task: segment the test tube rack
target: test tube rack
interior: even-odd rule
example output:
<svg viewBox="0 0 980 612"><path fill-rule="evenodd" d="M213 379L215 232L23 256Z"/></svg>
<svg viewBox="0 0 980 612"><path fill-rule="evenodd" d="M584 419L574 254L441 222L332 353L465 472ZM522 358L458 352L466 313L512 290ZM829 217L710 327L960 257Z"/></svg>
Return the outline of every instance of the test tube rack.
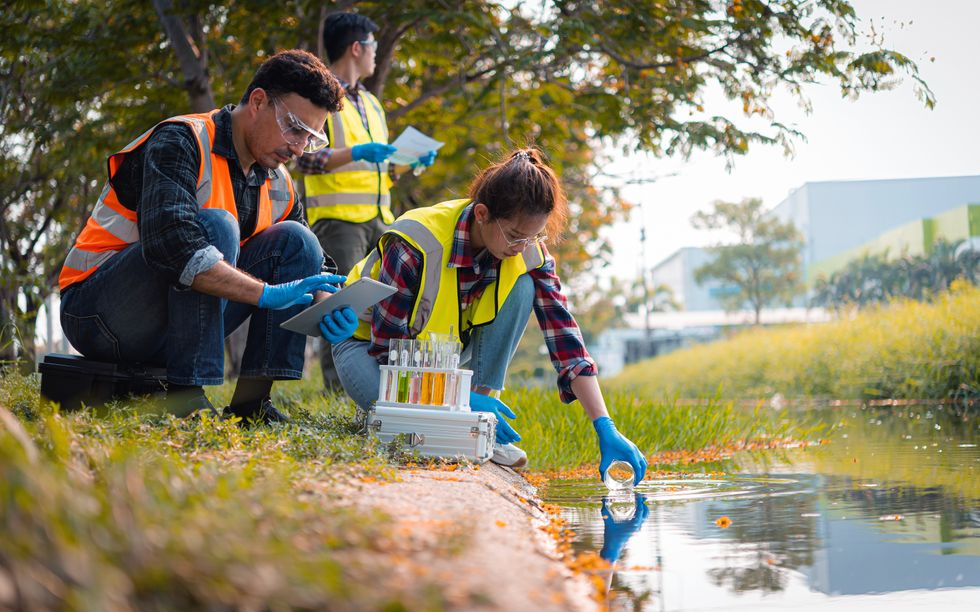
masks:
<svg viewBox="0 0 980 612"><path fill-rule="evenodd" d="M377 405L398 408L418 408L458 412L470 412L469 393L473 371L459 368L462 345L452 335L431 334L425 339L393 339L389 341L388 364L380 366L380 381Z"/></svg>
<svg viewBox="0 0 980 612"><path fill-rule="evenodd" d="M473 371L465 369L382 365L378 399L376 403L379 406L465 412L470 412L469 397L470 385Z"/></svg>

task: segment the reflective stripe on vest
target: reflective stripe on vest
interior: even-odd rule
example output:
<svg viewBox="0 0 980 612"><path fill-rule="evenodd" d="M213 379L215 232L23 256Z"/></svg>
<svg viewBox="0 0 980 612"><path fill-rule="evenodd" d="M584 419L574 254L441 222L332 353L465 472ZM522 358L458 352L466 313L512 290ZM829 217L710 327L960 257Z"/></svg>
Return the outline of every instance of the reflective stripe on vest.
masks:
<svg viewBox="0 0 980 612"><path fill-rule="evenodd" d="M123 205L111 185L111 179L120 168L127 155L147 140L159 126L166 123L181 122L191 127L198 142L201 158L196 193L197 204L203 208L218 208L226 210L237 220L237 210L226 159L213 153L211 147L215 131L214 116L219 110L210 113L172 117L156 125L108 159L108 180L93 211L68 254L59 277L60 290L85 279L118 252L139 241L136 213ZM295 197L292 184L285 169L281 166L269 172L269 177L260 189L256 225L253 236L276 222L283 220L291 211ZM242 239L242 245L252 236Z"/></svg>
<svg viewBox="0 0 980 612"><path fill-rule="evenodd" d="M520 255L507 258L501 261L498 280L486 287L480 297L464 312L459 311L458 280L456 269L448 266L456 224L464 208L470 204L468 199L445 202L435 206L417 209L403 214L382 237L376 249L355 266L348 276L348 284L362 276L379 277L384 246L390 236L400 236L423 254L423 268L418 291L409 320L409 332L411 336L425 338L430 333L449 333L451 326L457 333L492 322L521 274L544 265L544 254L539 244L529 244ZM371 338L372 308L362 315L355 337L365 341Z"/></svg>
<svg viewBox="0 0 980 612"><path fill-rule="evenodd" d="M378 164L362 161L350 162L322 174L304 176L305 202L308 220L311 224L321 219L336 219L357 223L369 221L380 214L385 223L392 223L390 188L392 183L388 173L388 161ZM388 133L384 112L379 101L369 92L361 90L359 94L365 106L368 125L366 129L356 106L347 99L340 111L331 114L327 124L330 146L336 150L370 142L388 143Z"/></svg>

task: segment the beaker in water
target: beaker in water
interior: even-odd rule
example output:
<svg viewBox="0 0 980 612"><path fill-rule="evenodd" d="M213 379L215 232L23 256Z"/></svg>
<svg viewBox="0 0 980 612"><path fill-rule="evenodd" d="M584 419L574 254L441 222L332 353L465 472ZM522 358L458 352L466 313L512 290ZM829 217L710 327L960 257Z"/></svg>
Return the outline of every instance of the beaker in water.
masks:
<svg viewBox="0 0 980 612"><path fill-rule="evenodd" d="M604 477L603 481L606 487L611 491L623 490L632 488L635 474L633 468L629 463L619 460L615 460L608 468Z"/></svg>

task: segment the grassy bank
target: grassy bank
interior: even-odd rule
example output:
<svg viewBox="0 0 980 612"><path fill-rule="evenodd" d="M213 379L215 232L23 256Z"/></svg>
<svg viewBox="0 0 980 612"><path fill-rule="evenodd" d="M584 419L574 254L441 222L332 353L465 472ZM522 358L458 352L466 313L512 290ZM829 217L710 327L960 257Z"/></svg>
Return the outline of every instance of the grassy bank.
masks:
<svg viewBox="0 0 980 612"><path fill-rule="evenodd" d="M843 317L831 323L786 328L752 330L720 342L697 346L629 366L610 383L647 395L676 394L686 398L717 394L733 398L760 398L779 393L787 397L957 399L980 399L980 288L961 284L931 303L901 302Z"/></svg>
<svg viewBox="0 0 980 612"><path fill-rule="evenodd" d="M203 419L179 420L159 412L146 399L118 402L108 408L63 414L39 399L37 378L9 374L0 376L0 588L0 604L0 608L177 609L207 607L240 608L440 609L446 605L445 585L419 567L412 580L403 579L413 553L392 516L356 513L348 502L368 483L398 479L396 467L407 455L357 435L353 404L346 397L321 395L319 380L280 385L273 399L295 419L292 425L241 430L233 423ZM622 395L607 398L620 428L646 452L720 445L743 440L805 435L809 432L773 410L741 410L728 403L708 400L695 407ZM515 425L522 434L534 469L569 467L598 462L594 431L578 405L561 405L554 389L508 391L503 398L520 413ZM448 558L466 548L468 536L447 525L434 553ZM211 391L216 406L227 402L231 388L227 386Z"/></svg>
<svg viewBox="0 0 980 612"><path fill-rule="evenodd" d="M290 406L298 425L243 431L228 422L176 419L144 412L148 407L136 402L99 416L91 413L59 414L38 404L36 382L8 375L0 383L0 436L0 587L0 609L179 609L202 608L251 609L441 609L444 603L435 579L419 574L415 581L395 581L410 552L386 515L355 513L345 501L362 483L396 477L381 450L353 433L352 412L343 400L296 396ZM459 547L458 535L446 534L444 555Z"/></svg>

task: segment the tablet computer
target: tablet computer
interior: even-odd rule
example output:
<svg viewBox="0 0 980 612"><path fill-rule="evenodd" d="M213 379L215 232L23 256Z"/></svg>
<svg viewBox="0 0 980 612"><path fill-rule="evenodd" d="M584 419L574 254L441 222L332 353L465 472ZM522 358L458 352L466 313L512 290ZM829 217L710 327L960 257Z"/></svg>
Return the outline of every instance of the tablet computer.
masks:
<svg viewBox="0 0 980 612"><path fill-rule="evenodd" d="M321 335L319 325L323 316L337 308L348 306L352 308L359 316L371 306L394 293L397 288L368 278L361 278L351 284L344 287L338 292L331 295L322 301L314 304L293 317L281 323L279 327L299 333L317 337Z"/></svg>

